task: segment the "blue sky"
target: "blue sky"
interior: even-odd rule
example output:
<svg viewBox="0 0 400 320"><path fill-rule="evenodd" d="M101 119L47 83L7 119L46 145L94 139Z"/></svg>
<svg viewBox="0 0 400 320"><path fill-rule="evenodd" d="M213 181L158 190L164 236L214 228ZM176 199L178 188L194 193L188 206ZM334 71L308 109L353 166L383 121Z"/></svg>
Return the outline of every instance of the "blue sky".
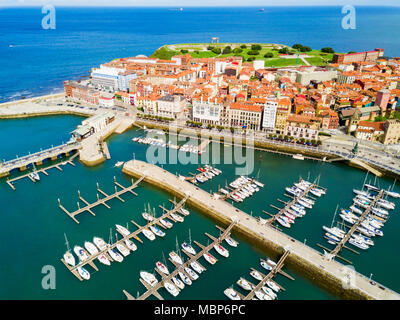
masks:
<svg viewBox="0 0 400 320"><path fill-rule="evenodd" d="M399 0L249 0L245 1L241 0L112 0L114 1L106 0L0 0L0 7L15 6L15 7L28 6L39 6L47 4L51 4L57 6L147 6L167 6L178 7L201 6L257 6L261 7L274 6L282 6L286 5L290 6L299 5L372 5L380 6L387 5L399 6L400 2Z"/></svg>

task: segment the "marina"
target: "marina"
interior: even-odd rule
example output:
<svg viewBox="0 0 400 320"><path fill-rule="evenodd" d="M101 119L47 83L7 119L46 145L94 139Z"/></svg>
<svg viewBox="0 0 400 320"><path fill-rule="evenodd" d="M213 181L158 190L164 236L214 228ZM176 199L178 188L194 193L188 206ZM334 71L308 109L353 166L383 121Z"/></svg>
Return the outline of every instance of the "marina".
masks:
<svg viewBox="0 0 400 320"><path fill-rule="evenodd" d="M123 237L116 242L106 245L106 249L98 251L97 253L91 255L87 254L87 258L77 264L72 266L67 263L64 258L61 259L62 263L66 266L71 273L77 277L80 281L84 280L78 271L79 269L89 265L98 272L98 267L94 264L94 260L100 258L98 257L102 255L106 256L109 261L113 262L113 258L110 257L110 250L114 250L114 248L118 248L119 245L123 245L128 240L132 241L133 239L143 244L143 242L139 236L144 230L148 230L148 228L157 224L162 228L166 228L160 223L161 218L162 219L168 218L172 220L171 214L175 213L182 208L187 199L188 198L183 198L180 202L175 205L171 210L168 210L159 217L150 222L144 226L139 225L133 220L130 222L137 227L137 230L131 232L127 229L126 234L124 228L121 228L121 226L117 225L117 231Z"/></svg>
<svg viewBox="0 0 400 320"><path fill-rule="evenodd" d="M177 264L176 262L169 258L169 260L176 268L174 271L167 275L162 273L156 267L155 269L162 279L159 283L158 281L153 287L141 279L140 278L140 282L146 287L147 291L143 294L138 297L137 300L143 300L147 299L151 295L153 295L162 301L163 299L158 290L163 287L165 283L170 281L173 277L177 276L179 272L183 272L188 277L194 280L194 278L189 274L187 272L185 268L190 267L193 262L197 262L204 271L206 270L198 261L201 257L209 253L210 250L217 244L219 244L229 236L232 229L236 222L232 222L226 229L216 226L220 231L221 233L218 238L215 238L210 235L206 233L207 236L212 239L212 243L205 246L195 240L194 243L201 249L197 254L193 255L184 250L182 251L188 256L188 260L182 265ZM134 297L125 290L123 291L129 301Z"/></svg>

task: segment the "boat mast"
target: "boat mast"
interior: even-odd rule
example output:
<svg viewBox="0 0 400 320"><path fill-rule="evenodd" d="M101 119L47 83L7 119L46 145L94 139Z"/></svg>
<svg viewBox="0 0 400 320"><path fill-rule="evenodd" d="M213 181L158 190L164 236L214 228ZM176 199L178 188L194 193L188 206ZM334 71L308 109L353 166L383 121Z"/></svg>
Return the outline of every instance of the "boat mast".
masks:
<svg viewBox="0 0 400 320"><path fill-rule="evenodd" d="M69 243L65 232L64 235L66 243L65 241L65 243L67 247L67 251L70 252L70 248Z"/></svg>
<svg viewBox="0 0 400 320"><path fill-rule="evenodd" d="M338 208L338 204L337 204L335 212L331 223L331 229L332 227L337 213Z"/></svg>
<svg viewBox="0 0 400 320"><path fill-rule="evenodd" d="M362 192L364 189L364 185L365 187L366 180L368 176L369 171L367 171L366 176L365 176L362 188Z"/></svg>

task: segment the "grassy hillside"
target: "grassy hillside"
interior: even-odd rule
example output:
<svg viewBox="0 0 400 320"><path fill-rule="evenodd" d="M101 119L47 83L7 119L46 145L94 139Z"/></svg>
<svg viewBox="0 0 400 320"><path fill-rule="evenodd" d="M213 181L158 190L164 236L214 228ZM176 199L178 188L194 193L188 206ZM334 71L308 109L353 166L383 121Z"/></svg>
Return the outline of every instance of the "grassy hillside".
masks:
<svg viewBox="0 0 400 320"><path fill-rule="evenodd" d="M274 44L256 44L259 46L257 50L252 50L251 46L255 44L244 43L220 43L218 44L202 43L196 44L184 44L166 45L155 51L151 56L160 59L169 59L175 55L180 55L188 53L195 58L225 57L228 56L242 56L244 61L259 60L265 60L265 67L279 67L301 65L307 65L302 59L297 59L297 53L298 51L289 46ZM303 58L311 65L322 66L328 64L332 59L334 53L325 53L319 50L313 50L301 53L310 57ZM290 55L286 58L279 57L282 49L287 51ZM232 49L228 53L224 53L223 50L228 46Z"/></svg>

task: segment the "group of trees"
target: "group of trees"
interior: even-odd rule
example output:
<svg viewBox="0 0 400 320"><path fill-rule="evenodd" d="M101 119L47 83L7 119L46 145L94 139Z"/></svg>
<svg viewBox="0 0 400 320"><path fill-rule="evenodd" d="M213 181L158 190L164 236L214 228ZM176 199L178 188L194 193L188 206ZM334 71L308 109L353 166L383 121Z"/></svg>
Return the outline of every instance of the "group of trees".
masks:
<svg viewBox="0 0 400 320"><path fill-rule="evenodd" d="M274 134L269 134L269 138L283 140L287 142L295 142L293 143L299 142L311 144L316 145L320 145L322 141L318 140L312 139L311 140L303 138L297 139L291 136L285 135L285 136L281 134L280 135Z"/></svg>
<svg viewBox="0 0 400 320"><path fill-rule="evenodd" d="M146 119L150 119L154 120L163 121L167 122L175 120L172 118L164 117L160 116L145 114L137 114L138 117Z"/></svg>
<svg viewBox="0 0 400 320"><path fill-rule="evenodd" d="M304 46L300 44L294 44L292 47L292 48L297 50L301 52L309 52L313 50L308 46Z"/></svg>

